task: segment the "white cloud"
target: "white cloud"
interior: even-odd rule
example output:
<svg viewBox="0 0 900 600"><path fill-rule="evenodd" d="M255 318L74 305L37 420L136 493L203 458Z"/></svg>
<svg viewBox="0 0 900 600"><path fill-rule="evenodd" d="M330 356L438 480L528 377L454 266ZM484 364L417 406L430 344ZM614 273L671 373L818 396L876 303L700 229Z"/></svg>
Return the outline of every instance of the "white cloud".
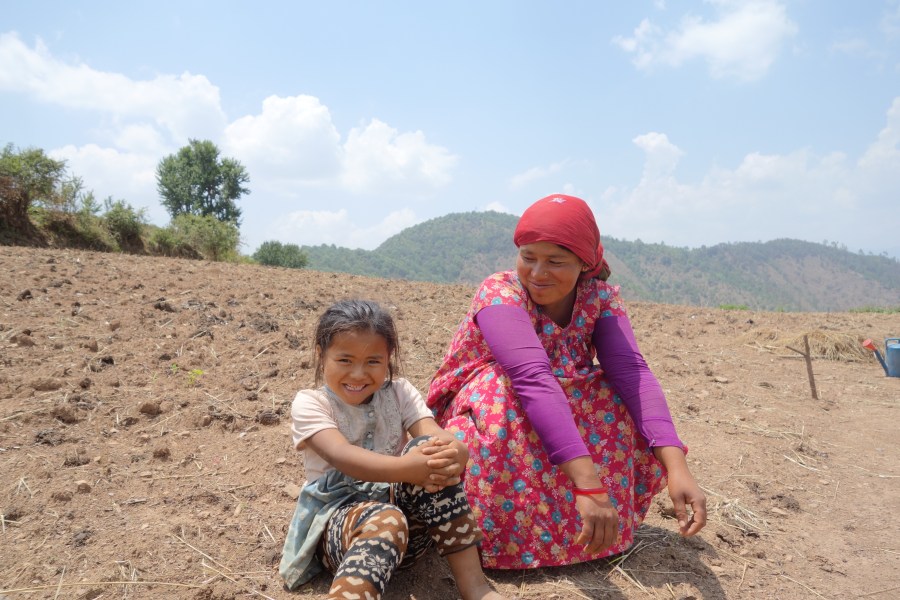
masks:
<svg viewBox="0 0 900 600"><path fill-rule="evenodd" d="M685 184L676 179L677 163L683 152L662 134L653 133L637 136L633 141L646 153L644 174L638 185L630 189L606 189L596 209L602 231L617 238L657 241L686 246L710 245L726 241L765 241L779 237L799 238L812 241L841 240L853 249L872 249L870 239L888 239L896 225L896 200L900 192L900 105L899 96L887 112L886 125L857 161L839 152L821 155L802 149L783 155L747 154L734 169L713 168L699 184Z"/></svg>
<svg viewBox="0 0 900 600"><path fill-rule="evenodd" d="M364 127L351 129L344 147L344 168L342 182L348 189L356 191L374 191L440 187L450 182L452 169L457 165L458 158L443 147L430 144L426 141L424 133L420 131L401 133L376 118Z"/></svg>
<svg viewBox="0 0 900 600"><path fill-rule="evenodd" d="M566 167L569 161L566 160L554 163L548 166L540 166L531 168L524 172L511 177L509 185L510 189L515 190L523 187L536 181L543 179L559 172Z"/></svg>
<svg viewBox="0 0 900 600"><path fill-rule="evenodd" d="M898 145L900 145L900 97L896 97L887 113L887 124L879 133L877 139L867 150L860 161L861 166L869 168L878 167L886 168L890 166L897 167L898 163Z"/></svg>
<svg viewBox="0 0 900 600"><path fill-rule="evenodd" d="M2 33L0 37L0 90L27 93L42 102L75 109L98 111L119 120L153 121L176 140L185 142L188 137L203 138L219 133L225 122L225 116L220 104L219 91L205 76L184 73L179 76L161 75L147 81L135 81L121 74L98 71L83 63L68 63L53 57L44 43L38 39L33 49L24 44L15 33Z"/></svg>
<svg viewBox="0 0 900 600"><path fill-rule="evenodd" d="M317 98L306 95L284 98L272 95L263 101L262 112L258 115L250 115L237 119L225 128L222 145L224 155L237 157L247 168L254 180L275 179L291 185L310 185L334 180L340 174L342 155L339 133L332 122L330 112Z"/></svg>
<svg viewBox="0 0 900 600"><path fill-rule="evenodd" d="M349 212L345 209L334 211L296 211L280 217L277 224L273 226L267 239L277 239L285 243L294 243L301 245L335 244L339 247L373 249L389 237L417 223L418 220L412 210L404 208L390 213L376 224L367 226L358 224L352 221Z"/></svg>
<svg viewBox="0 0 900 600"><path fill-rule="evenodd" d="M124 126L113 132L110 136L115 147L128 152L161 158L169 148L159 130L151 125L145 123L128 125Z"/></svg>
<svg viewBox="0 0 900 600"><path fill-rule="evenodd" d="M665 134L652 132L636 137L631 141L645 152L644 179L655 179L670 176L674 171L683 153L679 148L670 142Z"/></svg>
<svg viewBox="0 0 900 600"><path fill-rule="evenodd" d="M639 69L648 69L659 66L678 67L694 59L704 60L714 78L729 78L741 81L753 81L762 78L774 62L785 40L797 33L797 26L788 18L784 5L774 0L756 0L748 2L733 0L707 0L717 12L716 20L708 21L693 15L685 16L677 28L667 32L647 19L642 20L631 37L617 36L612 41L624 51L633 55L633 62Z"/></svg>
<svg viewBox="0 0 900 600"><path fill-rule="evenodd" d="M53 152L69 161L70 169L101 197L110 195L150 209L154 216L162 211L156 191L155 168L159 160L187 143L189 138L210 139L219 144L223 155L236 157L249 169L251 190L275 205L293 201L302 194L299 188L313 186L329 192L424 197L450 181L458 158L445 148L428 142L423 131L401 132L377 119L348 132L344 141L333 123L329 109L314 96L266 97L259 114L247 115L228 123L220 104L219 90L206 77L187 73L177 76L165 74L140 82L121 74L99 71L82 62L57 59L40 39L30 48L14 33L1 33L0 38L0 91L19 93L44 103L97 114L92 141L81 146L69 145ZM379 227L386 229L403 214L397 213Z"/></svg>
<svg viewBox="0 0 900 600"><path fill-rule="evenodd" d="M882 197L894 207L893 223L896 228L897 221L896 212L896 200L900 195L900 140L900 97L896 97L887 113L887 124L879 133L877 138L860 158L857 165L859 189L865 190L867 196L874 197ZM896 230L893 235L896 239Z"/></svg>
<svg viewBox="0 0 900 600"><path fill-rule="evenodd" d="M448 183L458 158L442 147L428 143L422 131L402 133L376 118L364 127L351 129L344 142L332 121L330 111L316 97L302 95L288 98L272 96L264 100L261 114L239 118L224 130L223 152L241 159L254 180L268 190L282 193L300 186L314 186L360 193L401 193L410 191L421 194Z"/></svg>

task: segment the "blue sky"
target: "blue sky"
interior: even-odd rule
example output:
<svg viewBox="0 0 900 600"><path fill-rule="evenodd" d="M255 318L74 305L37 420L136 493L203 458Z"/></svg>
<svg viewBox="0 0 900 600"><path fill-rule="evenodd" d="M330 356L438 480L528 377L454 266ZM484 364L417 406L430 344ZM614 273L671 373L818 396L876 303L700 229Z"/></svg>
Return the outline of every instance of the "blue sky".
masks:
<svg viewBox="0 0 900 600"><path fill-rule="evenodd" d="M492 209L517 214L538 198L557 191L581 196L593 207L603 235L688 247L788 237L816 242L835 241L851 249L900 256L900 0L804 0L577 2L270 2L190 1L78 2L5 2L0 20L0 143L40 147L67 164L97 196L126 200L160 226L169 221L156 192L155 165L193 138L209 139L248 168L251 193L241 199L243 251L250 254L265 240L371 249L408 226L449 213Z"/></svg>

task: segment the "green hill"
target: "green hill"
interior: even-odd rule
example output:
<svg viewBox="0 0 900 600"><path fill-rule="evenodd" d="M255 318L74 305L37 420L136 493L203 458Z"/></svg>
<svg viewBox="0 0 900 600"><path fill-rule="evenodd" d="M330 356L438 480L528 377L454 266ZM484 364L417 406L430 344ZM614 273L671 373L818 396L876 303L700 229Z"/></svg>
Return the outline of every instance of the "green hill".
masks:
<svg viewBox="0 0 900 600"><path fill-rule="evenodd" d="M309 256L309 269L443 283L478 283L487 275L498 270L510 268L514 263L516 251L511 238L518 218L512 215L489 211L451 214L422 223L404 230L388 239L373 251L351 250L330 245L305 246L300 249Z"/></svg>
<svg viewBox="0 0 900 600"><path fill-rule="evenodd" d="M613 274L610 281L621 286L625 299L704 306L742 306L762 310L840 311L866 307L900 308L900 261L883 256L855 254L834 245L782 239L761 243L730 243L691 249L604 237L603 241ZM389 238L374 251L356 250L323 245L303 247L311 269L391 278L444 283L478 283L493 271L514 268L516 251L511 239L518 217L490 211L451 214L413 226Z"/></svg>

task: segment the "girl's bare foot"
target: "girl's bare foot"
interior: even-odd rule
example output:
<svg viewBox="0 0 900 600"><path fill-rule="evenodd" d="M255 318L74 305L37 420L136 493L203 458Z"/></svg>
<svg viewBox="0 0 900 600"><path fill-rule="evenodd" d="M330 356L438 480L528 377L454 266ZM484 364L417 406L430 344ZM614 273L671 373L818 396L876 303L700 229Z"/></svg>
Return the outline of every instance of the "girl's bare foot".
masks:
<svg viewBox="0 0 900 600"><path fill-rule="evenodd" d="M473 546L461 551L447 556L448 563L456 581L458 589L463 600L509 600L509 598L493 590L486 578L482 570L477 548Z"/></svg>

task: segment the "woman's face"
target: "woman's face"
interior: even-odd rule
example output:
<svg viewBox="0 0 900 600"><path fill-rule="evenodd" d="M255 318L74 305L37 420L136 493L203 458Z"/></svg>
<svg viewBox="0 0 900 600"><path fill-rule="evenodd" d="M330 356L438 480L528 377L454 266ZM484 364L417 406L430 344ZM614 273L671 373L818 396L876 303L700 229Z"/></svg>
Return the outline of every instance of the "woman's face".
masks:
<svg viewBox="0 0 900 600"><path fill-rule="evenodd" d="M556 321L559 316L566 320L572 316L565 311L570 313L576 284L580 275L584 269L584 263L573 253L551 242L538 242L520 246L517 259L517 272L520 280L534 302L543 307Z"/></svg>

